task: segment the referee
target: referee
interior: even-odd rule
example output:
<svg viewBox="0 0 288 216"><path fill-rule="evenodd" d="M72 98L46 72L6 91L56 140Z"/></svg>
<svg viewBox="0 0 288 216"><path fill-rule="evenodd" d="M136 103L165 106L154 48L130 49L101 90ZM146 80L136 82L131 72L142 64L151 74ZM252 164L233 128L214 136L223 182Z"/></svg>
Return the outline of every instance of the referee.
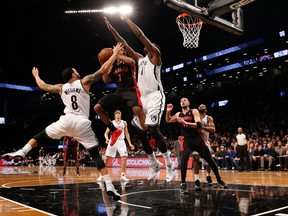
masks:
<svg viewBox="0 0 288 216"><path fill-rule="evenodd" d="M237 152L238 155L240 159L240 168L239 172L243 172L246 169L247 172L250 172L250 166L248 150L249 143L247 134L243 133L243 131L241 127L238 128L238 133L235 138L236 138L236 144L234 147L234 151Z"/></svg>

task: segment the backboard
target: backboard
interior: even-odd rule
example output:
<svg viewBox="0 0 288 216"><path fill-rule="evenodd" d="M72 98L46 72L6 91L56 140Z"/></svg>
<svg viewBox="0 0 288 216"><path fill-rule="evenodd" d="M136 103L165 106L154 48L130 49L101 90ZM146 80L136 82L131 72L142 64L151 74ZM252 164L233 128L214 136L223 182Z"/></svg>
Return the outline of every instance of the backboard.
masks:
<svg viewBox="0 0 288 216"><path fill-rule="evenodd" d="M240 35L244 33L244 29L243 12L241 8L242 7L255 1L256 0L214 0L210 1L204 0L164 0L164 4L165 4L173 9L183 13L189 14L200 19L205 23L207 23L227 31L231 33L236 35ZM229 16L229 12L230 14L229 18L227 18L227 13Z"/></svg>

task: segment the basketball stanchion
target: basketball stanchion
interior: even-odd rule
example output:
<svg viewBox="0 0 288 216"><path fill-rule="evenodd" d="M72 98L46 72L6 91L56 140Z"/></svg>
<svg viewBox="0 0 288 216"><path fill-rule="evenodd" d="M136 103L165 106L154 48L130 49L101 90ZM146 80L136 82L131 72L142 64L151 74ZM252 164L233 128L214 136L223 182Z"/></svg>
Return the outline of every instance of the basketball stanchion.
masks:
<svg viewBox="0 0 288 216"><path fill-rule="evenodd" d="M182 13L176 17L176 22L178 25L179 29L181 32L183 36L183 46L187 48L196 48L198 47L200 32L202 27L203 21L198 18L197 18L185 13Z"/></svg>

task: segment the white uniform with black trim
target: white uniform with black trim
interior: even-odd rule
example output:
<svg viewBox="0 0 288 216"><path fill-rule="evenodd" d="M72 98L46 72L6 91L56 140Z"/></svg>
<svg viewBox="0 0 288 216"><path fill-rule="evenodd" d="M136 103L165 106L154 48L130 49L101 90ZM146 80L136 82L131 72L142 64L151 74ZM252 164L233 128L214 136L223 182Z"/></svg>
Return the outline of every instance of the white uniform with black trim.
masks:
<svg viewBox="0 0 288 216"><path fill-rule="evenodd" d="M125 141L125 135L124 130L125 126L125 122L126 121L122 120L118 123L114 120L112 122L115 127L122 130L122 132L119 136L115 144L112 146L109 144L108 144L105 155L109 157L116 157L117 150L120 156L121 157L126 157L128 156L127 149ZM110 141L108 142L111 142L111 138Z"/></svg>
<svg viewBox="0 0 288 216"><path fill-rule="evenodd" d="M87 149L90 149L98 146L98 140L91 126L91 121L89 120L90 104L90 95L85 90L82 85L81 80L77 80L72 83L67 83L62 86L61 98L65 106L64 112L65 114L60 117L59 120L46 127L45 131L50 138L55 139L59 139L64 136L72 136Z"/></svg>
<svg viewBox="0 0 288 216"><path fill-rule="evenodd" d="M211 153L212 153L212 150L209 139L210 137L210 133L202 129L200 131L202 135L203 139L205 143L208 147ZM201 120L201 125L206 126L208 126L208 115L204 115L206 116L202 119ZM208 164L204 159L204 165L208 165Z"/></svg>
<svg viewBox="0 0 288 216"><path fill-rule="evenodd" d="M153 65L149 58L147 54L146 56L138 60L138 87L140 91L142 104L143 106L143 110L146 115L145 125L151 126L160 125L161 118L163 113L166 99L163 91L163 87L161 81L161 65ZM138 117L136 115L132 121L132 124L137 126L137 127L141 128Z"/></svg>

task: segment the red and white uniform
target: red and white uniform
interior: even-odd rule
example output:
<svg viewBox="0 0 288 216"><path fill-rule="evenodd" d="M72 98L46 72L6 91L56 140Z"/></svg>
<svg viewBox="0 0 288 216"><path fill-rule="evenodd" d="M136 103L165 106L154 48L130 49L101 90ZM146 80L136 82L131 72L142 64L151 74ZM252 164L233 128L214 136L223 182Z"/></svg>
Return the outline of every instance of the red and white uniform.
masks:
<svg viewBox="0 0 288 216"><path fill-rule="evenodd" d="M116 157L117 150L118 152L119 153L120 157L126 157L128 156L127 149L125 141L125 135L124 131L125 125L125 121L123 120L119 121L121 122L116 122L114 119L112 122L115 127L122 130L122 132L119 136L115 144L112 146L109 144L108 144L105 155L109 157ZM110 140L111 142L111 139Z"/></svg>

